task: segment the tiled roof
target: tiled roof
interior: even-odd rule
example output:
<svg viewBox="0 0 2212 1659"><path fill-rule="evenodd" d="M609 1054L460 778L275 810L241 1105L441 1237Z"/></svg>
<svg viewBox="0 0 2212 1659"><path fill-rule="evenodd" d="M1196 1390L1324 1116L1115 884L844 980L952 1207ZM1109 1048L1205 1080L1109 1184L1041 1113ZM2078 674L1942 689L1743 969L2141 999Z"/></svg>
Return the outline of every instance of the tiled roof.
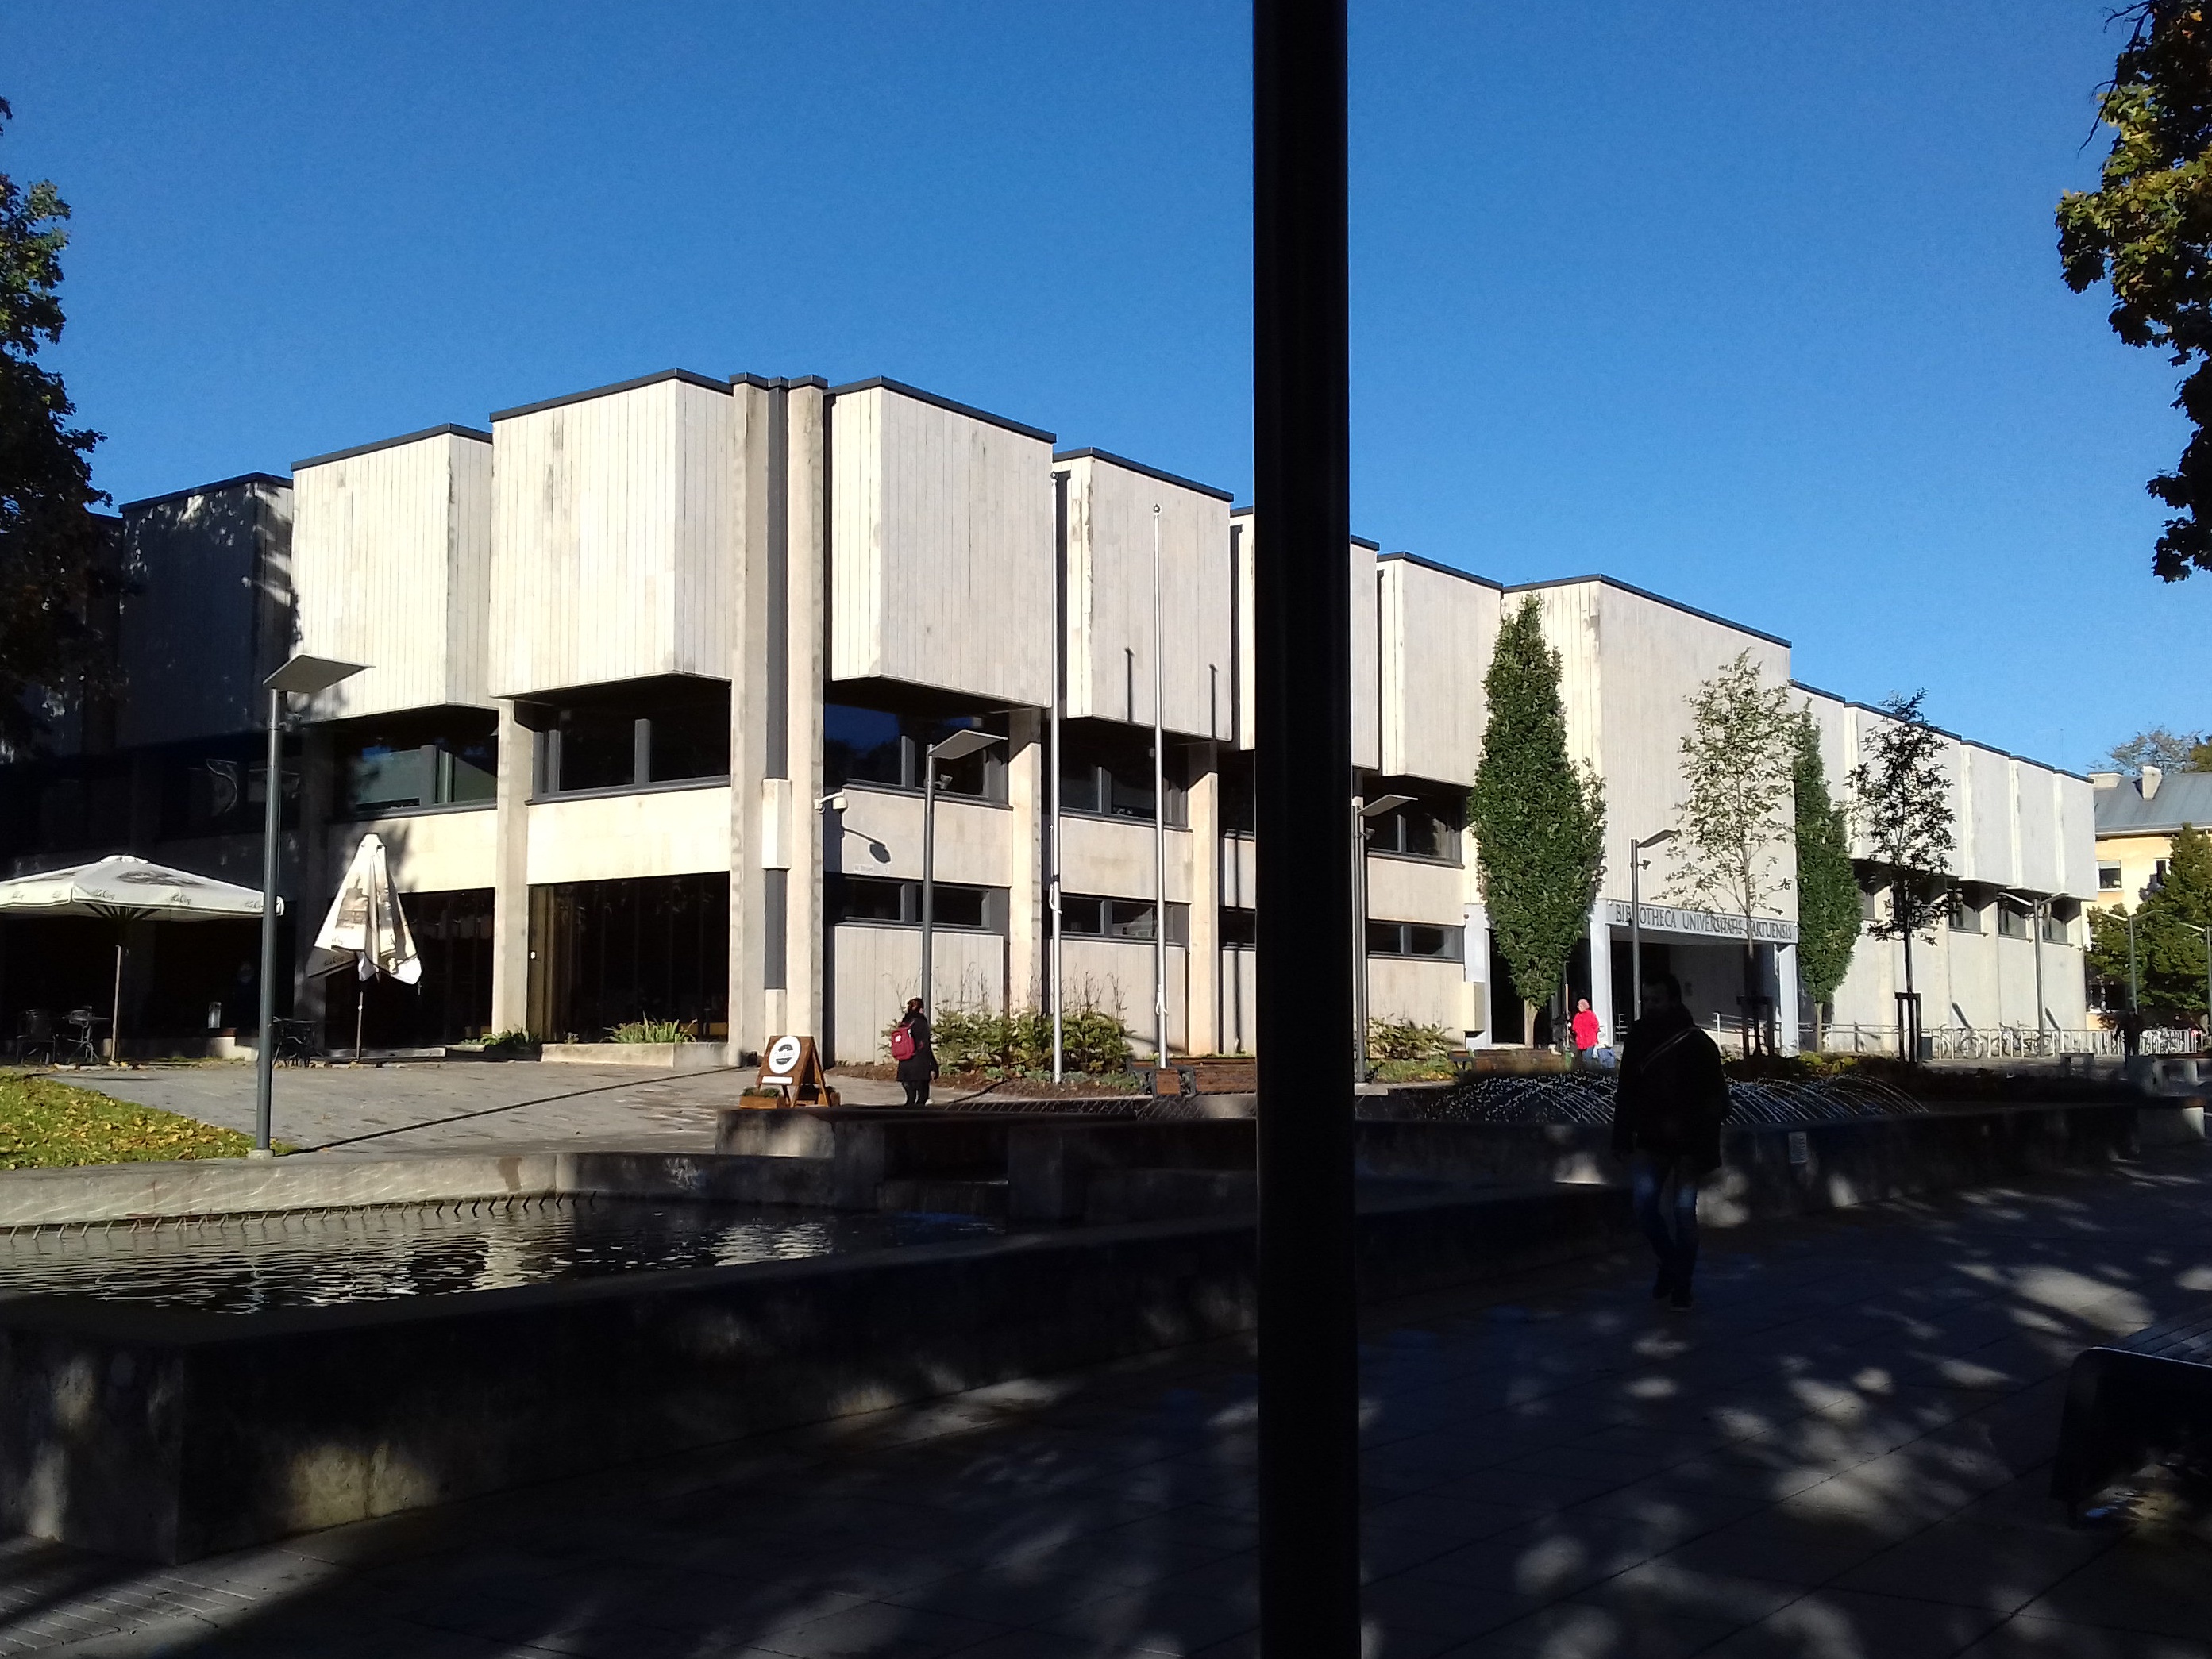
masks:
<svg viewBox="0 0 2212 1659"><path fill-rule="evenodd" d="M2141 778L2123 777L2116 787L2094 791L2095 830L2098 836L2171 833L2185 824L2212 829L2212 772L2164 772L2153 798L2145 800L2141 792Z"/></svg>

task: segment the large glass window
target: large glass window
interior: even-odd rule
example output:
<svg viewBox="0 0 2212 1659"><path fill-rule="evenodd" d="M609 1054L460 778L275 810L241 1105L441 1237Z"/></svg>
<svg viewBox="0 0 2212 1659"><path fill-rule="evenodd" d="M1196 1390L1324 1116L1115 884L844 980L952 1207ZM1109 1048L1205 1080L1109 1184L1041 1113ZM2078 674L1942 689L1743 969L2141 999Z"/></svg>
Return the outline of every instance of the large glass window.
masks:
<svg viewBox="0 0 2212 1659"><path fill-rule="evenodd" d="M981 729L996 733L1003 740L972 755L937 763L937 788L942 793L995 801L1006 799L1006 727L1003 716L933 717L831 704L824 707L823 757L825 787L834 788L854 782L920 791L923 787L926 750L963 729Z"/></svg>
<svg viewBox="0 0 2212 1659"><path fill-rule="evenodd" d="M2016 939L2028 939L2030 932L2028 916L2017 904L2008 902L1997 905L1998 931L2001 937Z"/></svg>
<svg viewBox="0 0 2212 1659"><path fill-rule="evenodd" d="M398 811L435 805L492 802L496 793L497 716L488 710L453 709L436 714L333 727L336 814L341 817Z"/></svg>
<svg viewBox="0 0 2212 1659"><path fill-rule="evenodd" d="M1223 945L1249 948L1257 945L1256 911L1249 908L1224 906L1219 912L1220 940Z"/></svg>
<svg viewBox="0 0 2212 1659"><path fill-rule="evenodd" d="M541 708L538 789L543 795L635 788L654 784L720 781L728 775L730 696L726 683L678 677L605 689Z"/></svg>
<svg viewBox="0 0 2212 1659"><path fill-rule="evenodd" d="M1101 721L1079 720L1062 723L1060 767L1062 808L1066 811L1150 821L1157 815L1150 730ZM1179 827L1188 822L1182 759L1171 751L1164 773L1168 792L1164 823Z"/></svg>
<svg viewBox="0 0 2212 1659"><path fill-rule="evenodd" d="M1460 860L1460 835L1465 796L1458 792L1422 792L1413 801L1368 819L1370 850L1379 853L1455 862ZM1413 787L1379 782L1369 786L1370 799L1386 793L1414 794Z"/></svg>
<svg viewBox="0 0 2212 1659"><path fill-rule="evenodd" d="M921 920L921 884L917 881L832 873L826 879L825 909L830 922L864 922L919 927ZM932 885L932 926L1004 932L1006 920L1006 890L940 882Z"/></svg>
<svg viewBox="0 0 2212 1659"><path fill-rule="evenodd" d="M368 1048L428 1048L484 1037L490 1023L493 892L484 889L399 896L423 966L421 980L410 986L380 975L364 988L350 971L328 976L325 1021L325 1042L334 1048L352 1042L357 1000L365 998L361 1026Z"/></svg>
<svg viewBox="0 0 2212 1659"><path fill-rule="evenodd" d="M702 1041L727 1034L728 879L726 872L541 885L531 888L530 1026L554 1040L602 1040L619 1025L647 1019L681 1023Z"/></svg>
<svg viewBox="0 0 2212 1659"><path fill-rule="evenodd" d="M1367 925L1367 944L1369 955L1457 961L1462 959L1463 928L1420 923L1370 921Z"/></svg>
<svg viewBox="0 0 2212 1659"><path fill-rule="evenodd" d="M1085 895L1063 895L1061 900L1061 926L1066 936L1150 941L1154 938L1155 906L1152 900ZM1183 945L1188 943L1188 904L1170 902L1166 906L1167 943Z"/></svg>

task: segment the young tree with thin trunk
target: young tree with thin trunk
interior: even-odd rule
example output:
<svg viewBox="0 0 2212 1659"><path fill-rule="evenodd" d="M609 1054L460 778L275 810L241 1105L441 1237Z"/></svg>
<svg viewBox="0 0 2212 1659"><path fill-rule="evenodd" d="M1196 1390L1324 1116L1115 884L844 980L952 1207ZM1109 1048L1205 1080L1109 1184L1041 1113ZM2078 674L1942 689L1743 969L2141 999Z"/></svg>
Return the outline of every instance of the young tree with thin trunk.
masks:
<svg viewBox="0 0 2212 1659"><path fill-rule="evenodd" d="M1818 728L1808 710L1799 710L1796 720L1792 770L1799 937L1797 954L1800 979L1813 1005L1814 1046L1817 1052L1823 1042L1822 1007L1832 1000L1846 975L1863 922L1861 892L1850 858L1848 812L1829 795Z"/></svg>
<svg viewBox="0 0 2212 1659"><path fill-rule="evenodd" d="M1932 939L1936 928L1948 916L1957 884L1949 871L1956 845L1951 780L1941 763L1945 738L1925 722L1922 711L1925 693L1919 690L1908 698L1893 695L1879 706L1889 720L1863 742L1862 763L1849 775L1858 817L1867 836L1874 885L1888 895L1887 914L1869 922L1867 931L1875 937L1901 940L1906 993L1916 994L1911 945L1917 937ZM1911 1042L1905 1042L1907 1060L1918 1060Z"/></svg>
<svg viewBox="0 0 2212 1659"><path fill-rule="evenodd" d="M1559 995L1576 941L1585 936L1603 864L1604 806L1601 783L1592 770L1570 758L1560 690L1560 658L1542 636L1540 602L1533 595L1504 619L1486 683L1488 713L1482 756L1468 805L1483 890L1498 947L1525 1000L1540 987L1547 998Z"/></svg>
<svg viewBox="0 0 2212 1659"><path fill-rule="evenodd" d="M1748 1054L1753 1046L1753 1012L1761 995L1753 921L1791 883L1783 858L1790 830L1795 734L1794 713L1786 684L1769 684L1747 649L1691 694L1692 728L1680 742L1681 767L1686 796L1678 808L1678 854L1674 884L1686 896L1715 908L1723 903L1743 920L1743 1049Z"/></svg>
<svg viewBox="0 0 2212 1659"><path fill-rule="evenodd" d="M90 483L89 456L100 434L67 424L74 411L60 375L39 365L39 351L58 339L64 320L58 295L69 209L50 181L23 186L0 173L0 751L21 755L43 737L47 725L38 705L97 690L106 678L101 640L93 617L113 581L105 571L106 532L91 508L109 499ZM0 99L0 125L13 116Z"/></svg>

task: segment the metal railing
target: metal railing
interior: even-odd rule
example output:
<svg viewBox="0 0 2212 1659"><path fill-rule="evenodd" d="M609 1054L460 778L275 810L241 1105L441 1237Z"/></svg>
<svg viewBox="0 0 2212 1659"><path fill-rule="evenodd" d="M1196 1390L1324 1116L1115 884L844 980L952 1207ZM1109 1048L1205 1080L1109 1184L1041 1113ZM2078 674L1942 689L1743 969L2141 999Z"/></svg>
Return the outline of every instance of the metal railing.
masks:
<svg viewBox="0 0 2212 1659"><path fill-rule="evenodd" d="M2025 1026L1990 1028L1939 1026L1923 1030L1929 1059L1996 1060L2080 1054L2118 1058L2127 1051L2122 1033L2108 1028L2034 1030ZM1826 1052L1895 1056L1899 1051L1896 1025L1845 1023L1827 1025L1822 1032L1822 1047ZM2137 1051L2144 1055L2172 1055L2199 1052L2206 1042L2203 1031L2181 1028L2155 1028L2142 1031ZM1811 1033L1808 1028L1800 1034L1802 1045L1811 1048Z"/></svg>

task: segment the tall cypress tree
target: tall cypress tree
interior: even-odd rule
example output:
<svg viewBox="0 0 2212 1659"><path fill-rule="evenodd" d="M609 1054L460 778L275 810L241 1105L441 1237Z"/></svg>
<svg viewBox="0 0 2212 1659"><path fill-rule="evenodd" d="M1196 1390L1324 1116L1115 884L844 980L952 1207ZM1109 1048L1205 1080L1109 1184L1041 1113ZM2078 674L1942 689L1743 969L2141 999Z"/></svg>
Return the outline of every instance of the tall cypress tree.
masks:
<svg viewBox="0 0 2212 1659"><path fill-rule="evenodd" d="M1862 897L1850 859L1847 814L1830 796L1815 724L1808 711L1799 711L1792 769L1799 924L1798 963L1801 980L1813 1004L1815 1049L1821 1043L1821 1006L1832 1000L1846 975L1862 925Z"/></svg>
<svg viewBox="0 0 2212 1659"><path fill-rule="evenodd" d="M1481 759L1469 798L1469 816L1490 921L1499 951L1524 997L1556 995L1575 945L1585 934L1603 863L1604 809L1601 783L1590 769L1575 763L1568 753L1565 711L1559 696L1560 659L1542 637L1540 604L1532 594L1503 622L1486 683L1488 717Z"/></svg>

